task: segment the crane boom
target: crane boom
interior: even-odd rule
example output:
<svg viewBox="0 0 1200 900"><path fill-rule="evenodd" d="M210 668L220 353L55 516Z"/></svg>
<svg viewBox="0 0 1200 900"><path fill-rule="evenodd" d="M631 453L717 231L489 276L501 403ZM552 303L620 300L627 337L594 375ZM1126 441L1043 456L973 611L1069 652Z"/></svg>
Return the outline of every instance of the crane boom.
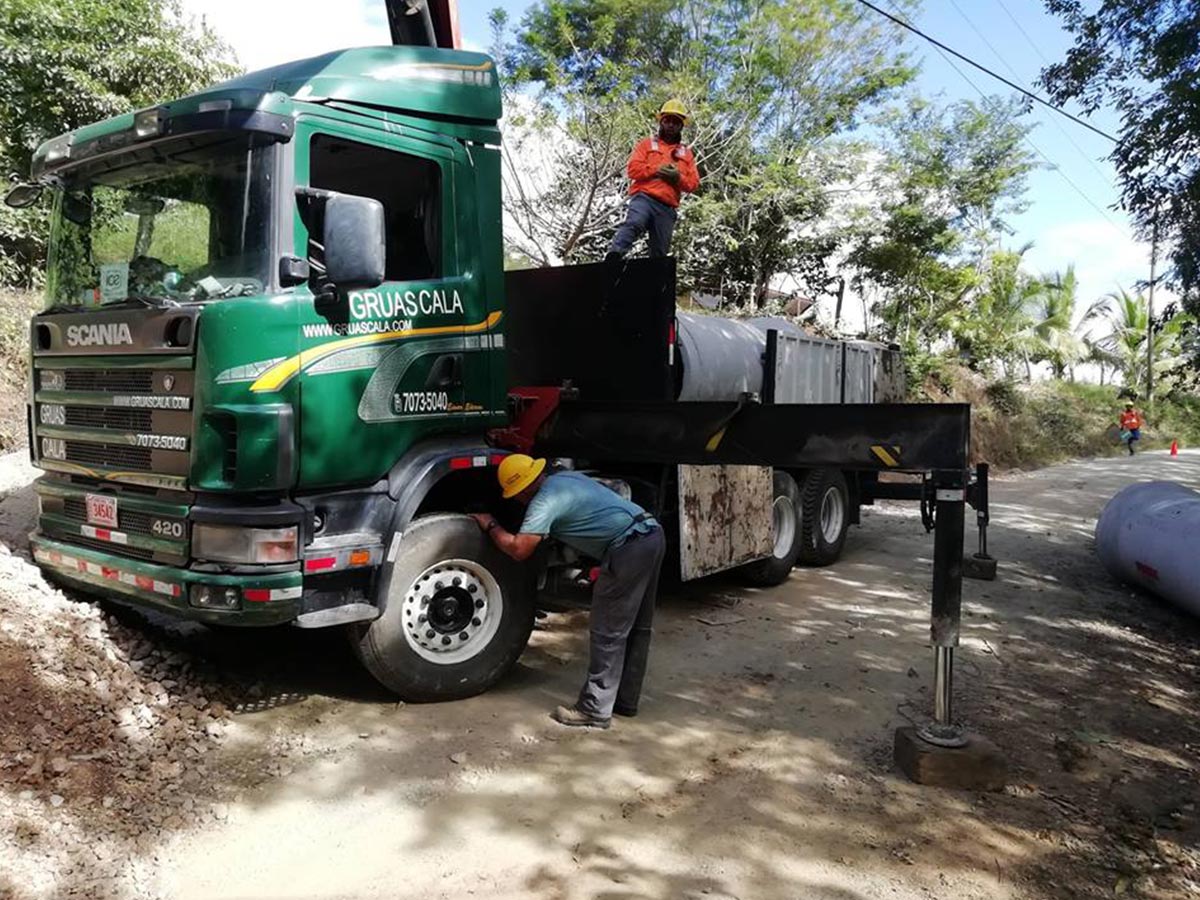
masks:
<svg viewBox="0 0 1200 900"><path fill-rule="evenodd" d="M385 0L393 45L409 45L435 47L446 49L461 49L462 44L457 5L457 0Z"/></svg>

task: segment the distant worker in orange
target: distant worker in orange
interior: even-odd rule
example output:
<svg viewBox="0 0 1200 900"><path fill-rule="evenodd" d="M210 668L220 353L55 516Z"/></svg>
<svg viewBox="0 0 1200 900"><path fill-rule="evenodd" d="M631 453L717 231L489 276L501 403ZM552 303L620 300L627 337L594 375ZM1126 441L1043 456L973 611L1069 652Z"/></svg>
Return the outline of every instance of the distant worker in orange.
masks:
<svg viewBox="0 0 1200 900"><path fill-rule="evenodd" d="M642 140L635 147L627 165L627 174L631 181L626 219L617 232L606 255L606 261L623 258L642 234L648 233L650 257L668 256L682 193L692 193L698 188L700 181L693 151L681 141L682 132L689 119L688 111L679 99L670 99L662 106L658 114L658 131L656 135Z"/></svg>
<svg viewBox="0 0 1200 900"><path fill-rule="evenodd" d="M1131 401L1126 403L1124 411L1120 414L1119 421L1123 440L1127 443L1129 455L1134 455L1133 443L1140 440L1140 430L1145 423L1144 419Z"/></svg>

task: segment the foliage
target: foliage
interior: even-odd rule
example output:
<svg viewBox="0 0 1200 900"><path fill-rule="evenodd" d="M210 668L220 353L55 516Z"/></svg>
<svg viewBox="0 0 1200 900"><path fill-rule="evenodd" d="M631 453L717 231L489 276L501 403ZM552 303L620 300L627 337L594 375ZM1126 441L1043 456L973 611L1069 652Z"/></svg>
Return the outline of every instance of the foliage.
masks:
<svg viewBox="0 0 1200 900"><path fill-rule="evenodd" d="M1043 281L1037 294L1032 331L1035 342L1033 359L1049 363L1054 377L1061 380L1069 369L1073 377L1074 366L1086 358L1087 348L1081 336L1076 332L1075 318L1078 284L1073 264L1063 273L1055 273Z"/></svg>
<svg viewBox="0 0 1200 900"><path fill-rule="evenodd" d="M1144 391L1146 383L1147 349L1147 331L1149 323L1148 301L1142 294L1120 289L1096 301L1087 311L1084 318L1085 322L1102 321L1108 332L1096 341L1097 347L1106 352L1122 375L1124 385L1136 394ZM1153 330L1152 346L1154 361L1155 382L1170 388L1173 376L1180 363L1179 352L1180 333L1189 322L1189 317L1180 314Z"/></svg>
<svg viewBox="0 0 1200 900"><path fill-rule="evenodd" d="M68 5L52 0L8 0L0 6L0 89L0 171L27 177L33 150L46 139L80 126L186 94L236 73L230 51L207 25L184 16L179 0L123 0L118 4L99 0L76 0ZM34 284L44 263L48 225L44 207L20 211L5 208L0 213L0 284Z"/></svg>
<svg viewBox="0 0 1200 900"><path fill-rule="evenodd" d="M519 159L507 165L506 200L512 245L526 255L547 262L593 259L601 254L623 215L624 164L632 145L652 127L654 110L669 96L681 96L694 115L686 138L697 153L703 181L700 193L685 204L674 245L683 286L729 287L758 304L772 275L787 272L825 281L824 259L835 239L823 217L831 202L829 185L851 172L855 154L836 139L865 111L913 76L891 26L848 0L541 0L527 13L510 43L503 13L492 14L498 35L496 51L509 78L508 91L520 93L526 107L507 126L507 140ZM519 160L535 150L533 166Z"/></svg>
<svg viewBox="0 0 1200 900"><path fill-rule="evenodd" d="M958 326L963 349L971 350L983 337L969 305L973 295L989 302L997 285L987 285L988 253L995 238L1006 230L1004 216L1021 209L1026 177L1035 165L1021 142L1029 128L1018 121L1019 107L989 98L982 106L965 100L942 108L914 99L903 110L884 117L879 124L886 130L885 159L875 170L874 190L881 198L882 226L870 217L860 225L847 260L857 271L858 290L881 287L887 297L876 310L890 339L915 340L927 350ZM976 358L980 364L1010 353L997 347ZM1002 300L994 311L1004 316L1008 312Z"/></svg>
<svg viewBox="0 0 1200 900"><path fill-rule="evenodd" d="M1040 79L1056 102L1077 101L1086 114L1106 106L1115 107L1121 118L1119 140L1112 155L1122 187L1122 205L1131 213L1143 237L1151 237L1156 221L1164 240L1173 247L1174 277L1192 311L1200 312L1200 60L1195 39L1200 30L1200 5L1172 0L1102 0L1085 4L1082 0L1046 0L1047 9L1058 16L1075 41L1062 62L1046 67Z"/></svg>
<svg viewBox="0 0 1200 900"><path fill-rule="evenodd" d="M988 371L997 363L1010 378L1018 362L1024 364L1026 380L1031 377L1030 364L1034 346L1032 308L1042 291L1042 284L1021 271L1022 257L1030 246L1026 245L1016 251L997 250L987 260L982 278L970 301L953 311L950 321L950 330L960 358L966 365L978 371Z"/></svg>

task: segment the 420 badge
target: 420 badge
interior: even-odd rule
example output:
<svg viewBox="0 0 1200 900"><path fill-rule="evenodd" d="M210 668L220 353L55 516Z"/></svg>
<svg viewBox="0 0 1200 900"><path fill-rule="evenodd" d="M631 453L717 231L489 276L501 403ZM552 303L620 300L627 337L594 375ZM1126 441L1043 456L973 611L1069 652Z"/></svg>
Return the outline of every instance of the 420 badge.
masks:
<svg viewBox="0 0 1200 900"><path fill-rule="evenodd" d="M424 391L420 392L396 392L393 396L393 412L397 415L426 414L454 411L459 408L458 404L450 404L448 392L437 392Z"/></svg>

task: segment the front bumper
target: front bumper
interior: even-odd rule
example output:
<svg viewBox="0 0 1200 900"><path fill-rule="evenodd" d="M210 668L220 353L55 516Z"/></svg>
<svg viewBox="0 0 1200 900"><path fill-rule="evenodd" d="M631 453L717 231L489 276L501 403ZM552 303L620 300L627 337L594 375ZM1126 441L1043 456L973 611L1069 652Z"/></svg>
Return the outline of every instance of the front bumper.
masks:
<svg viewBox="0 0 1200 900"><path fill-rule="evenodd" d="M190 620L241 626L261 626L285 623L294 620L300 611L303 578L298 563L294 571L263 573L218 573L154 564L75 546L49 538L35 531L29 536L34 561L56 580L68 583L90 593ZM237 588L242 592L241 607L235 610L194 608L188 601L191 586L198 584ZM247 592L262 599L247 599Z"/></svg>

